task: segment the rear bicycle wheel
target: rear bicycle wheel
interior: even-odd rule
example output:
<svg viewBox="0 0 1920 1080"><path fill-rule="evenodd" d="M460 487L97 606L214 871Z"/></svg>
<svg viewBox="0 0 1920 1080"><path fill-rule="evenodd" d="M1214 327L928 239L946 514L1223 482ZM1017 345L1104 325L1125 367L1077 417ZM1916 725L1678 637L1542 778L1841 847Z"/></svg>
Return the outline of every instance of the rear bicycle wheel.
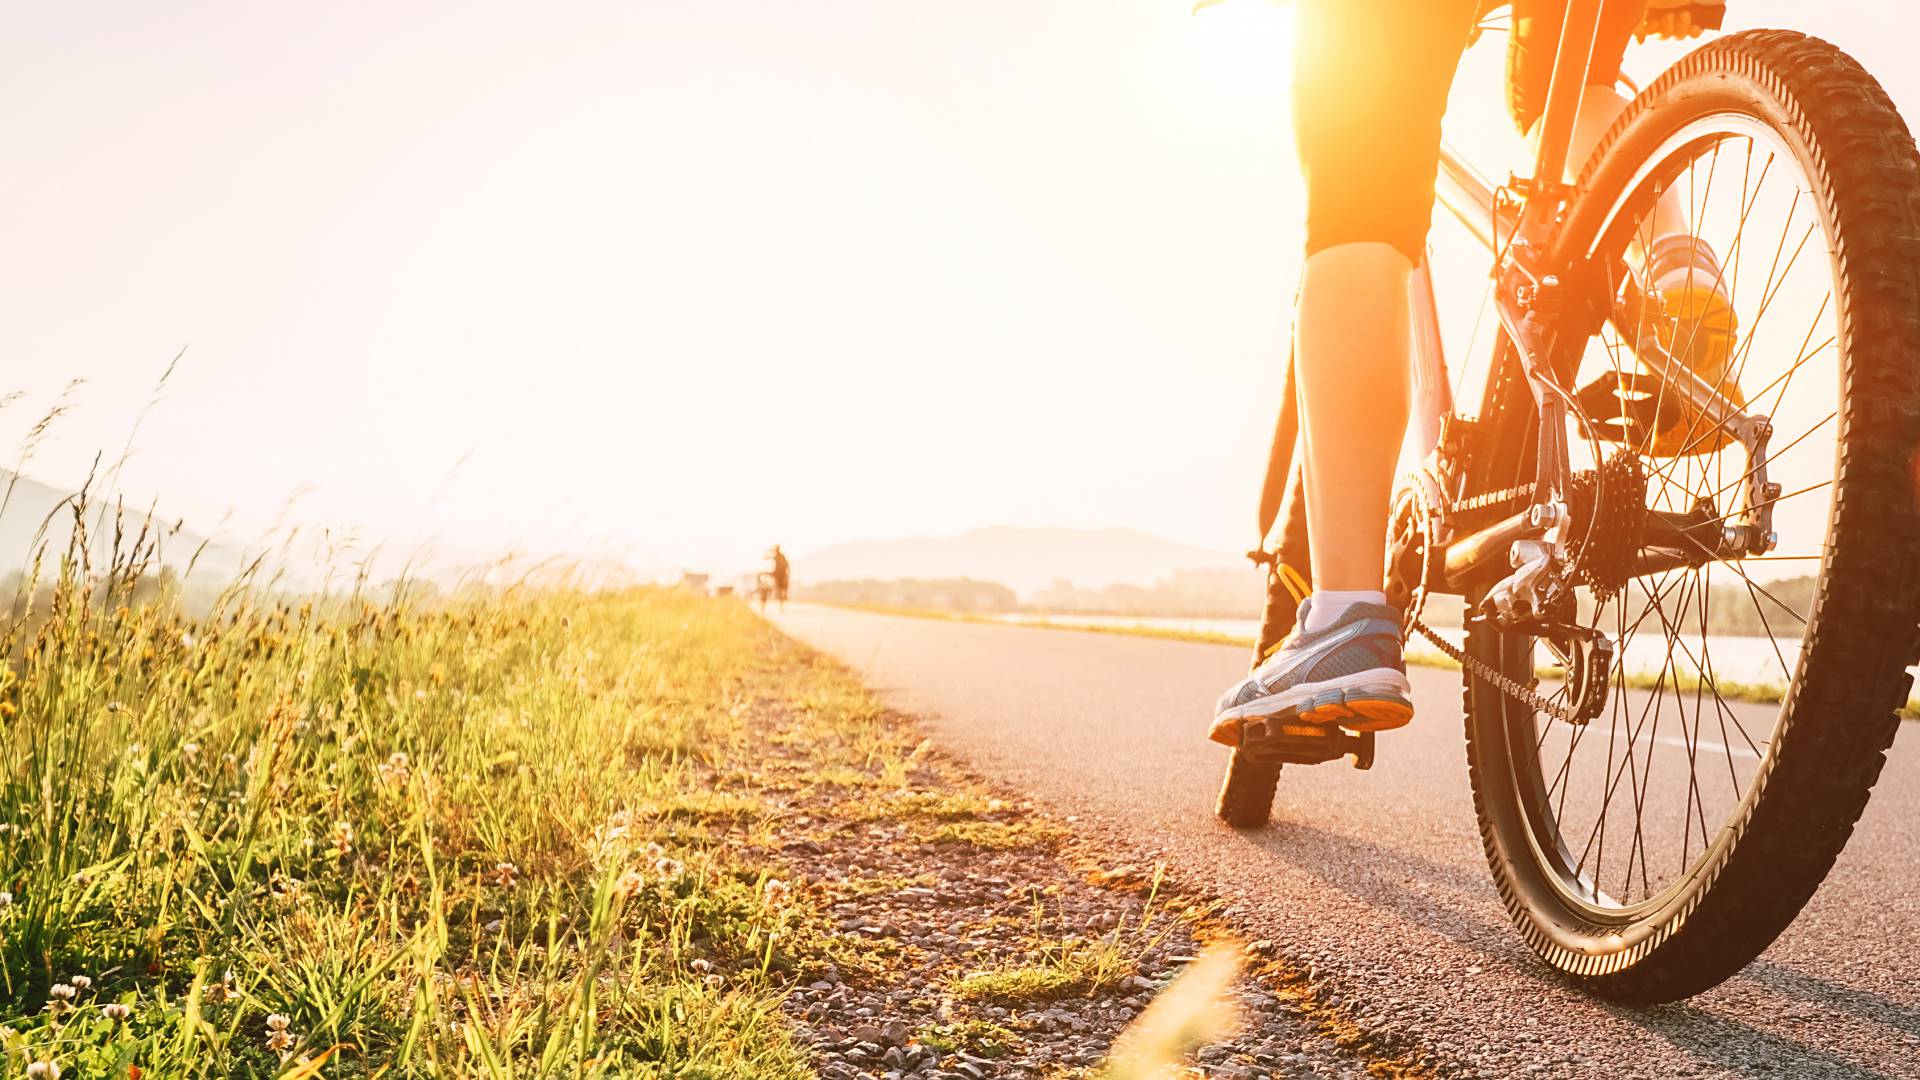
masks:
<svg viewBox="0 0 1920 1080"><path fill-rule="evenodd" d="M1920 429L1920 163L1911 137L1879 84L1837 48L1797 33L1749 31L1701 48L1646 88L1593 155L1561 241L1613 265L1652 245L1652 208L1663 195L1684 197L1693 231L1717 251L1739 328L1726 365L1748 409L1774 419L1768 459L1779 548L1761 557L1707 560L1579 589L1579 620L1617 641L1605 712L1580 727L1549 718L1477 677L1466 680L1469 765L1484 845L1501 896L1524 937L1546 961L1606 998L1642 1003L1674 1000L1717 984L1756 957L1789 924L1828 872L1863 809L1908 696L1920 625L1914 452ZM1609 510L1600 528L1636 530L1648 510L1699 514L1709 528L1723 524L1753 463L1696 417L1654 457L1654 439L1621 436L1610 451L1639 457L1646 497ZM1566 674L1534 638L1480 624L1467 635L1468 654L1564 703ZM1532 433L1511 422L1477 483L1500 489L1532 476ZM1637 364L1628 343L1610 329L1592 342L1571 385ZM1608 451L1592 424L1574 422L1567 434L1592 469Z"/></svg>

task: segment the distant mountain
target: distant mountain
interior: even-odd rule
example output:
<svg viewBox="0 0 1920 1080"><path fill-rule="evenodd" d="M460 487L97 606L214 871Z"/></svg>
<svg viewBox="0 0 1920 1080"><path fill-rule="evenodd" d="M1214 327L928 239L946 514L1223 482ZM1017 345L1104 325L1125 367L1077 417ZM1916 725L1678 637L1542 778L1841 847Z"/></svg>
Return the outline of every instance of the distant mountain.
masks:
<svg viewBox="0 0 1920 1080"><path fill-rule="evenodd" d="M71 536L74 520L71 506L63 505L73 494L23 475L16 480L11 472L0 469L0 496L11 491L0 514L0 575L27 567L40 545L48 549L43 575L54 572ZM182 528L179 518L168 518L162 510L155 510L153 528L159 532L161 561L182 571L199 551L193 577L229 581L242 570L243 558L239 551ZM114 510L109 506L102 521L100 504L87 507L84 520L89 534L88 551L97 564L104 562L114 543ZM126 505L121 524L128 544L146 519L146 505Z"/></svg>
<svg viewBox="0 0 1920 1080"><path fill-rule="evenodd" d="M1159 537L1135 529L992 526L950 537L853 541L793 557L793 575L800 583L852 579L967 578L1003 583L1024 596L1066 580L1076 586L1098 588L1117 583L1148 584L1182 571L1245 566L1242 556Z"/></svg>

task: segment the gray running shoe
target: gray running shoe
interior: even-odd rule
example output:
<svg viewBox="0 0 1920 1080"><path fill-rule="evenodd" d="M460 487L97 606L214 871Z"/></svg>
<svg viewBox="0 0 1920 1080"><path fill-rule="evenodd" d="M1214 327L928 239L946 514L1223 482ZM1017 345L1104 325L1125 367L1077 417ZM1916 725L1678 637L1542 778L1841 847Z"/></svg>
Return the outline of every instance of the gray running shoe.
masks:
<svg viewBox="0 0 1920 1080"><path fill-rule="evenodd" d="M1240 746L1242 724L1251 719L1281 717L1318 725L1335 725L1356 731L1379 731L1406 725L1412 716L1411 688L1405 673L1401 613L1388 606L1364 603L1351 605L1333 625L1311 634L1304 633L1311 598L1301 603L1294 633L1245 679L1227 691L1220 699L1208 738L1230 746Z"/></svg>

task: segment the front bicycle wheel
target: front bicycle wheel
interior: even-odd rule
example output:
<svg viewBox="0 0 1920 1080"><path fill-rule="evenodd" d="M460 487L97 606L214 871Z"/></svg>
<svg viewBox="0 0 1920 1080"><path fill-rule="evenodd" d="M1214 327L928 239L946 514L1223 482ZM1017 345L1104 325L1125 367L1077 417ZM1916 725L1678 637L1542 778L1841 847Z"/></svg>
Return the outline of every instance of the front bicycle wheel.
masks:
<svg viewBox="0 0 1920 1080"><path fill-rule="evenodd" d="M1646 88L1593 155L1561 240L1630 279L1679 199L1693 234L1714 250L1738 331L1723 356L1727 393L1774 423L1766 462L1779 546L1760 556L1646 560L1643 547L1617 552L1618 577L1592 576L1578 589L1579 620L1618 644L1602 713L1583 725L1556 720L1479 678L1466 680L1470 769L1484 846L1503 900L1524 936L1546 961L1606 997L1639 1003L1674 1000L1717 984L1760 954L1794 918L1830 869L1864 807L1910 691L1920 623L1915 456L1920 422L1920 157L1886 93L1857 63L1827 43L1796 33L1733 34L1697 51ZM1706 420L1654 406L1660 439L1578 418L1568 426L1578 468L1620 459L1633 495L1573 528L1592 559L1657 513L1696 517L1709 530L1731 522L1745 477L1759 464ZM1573 699L1571 664L1531 637L1481 624L1468 633L1467 653L1552 698ZM1512 418L1478 481L1495 490L1532 479L1532 435ZM1632 345L1612 328L1592 341L1570 385L1637 370ZM1680 354L1693 330L1674 322L1664 336Z"/></svg>

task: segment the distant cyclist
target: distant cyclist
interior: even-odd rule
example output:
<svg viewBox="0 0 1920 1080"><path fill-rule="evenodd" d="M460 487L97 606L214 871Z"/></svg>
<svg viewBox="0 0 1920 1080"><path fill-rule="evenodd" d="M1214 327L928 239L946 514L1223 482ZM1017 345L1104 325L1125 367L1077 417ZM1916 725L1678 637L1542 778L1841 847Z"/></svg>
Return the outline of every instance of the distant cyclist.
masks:
<svg viewBox="0 0 1920 1080"><path fill-rule="evenodd" d="M1488 0L1298 0L1293 123L1307 195L1306 246L1294 331L1294 362L1300 409L1312 587L1290 636L1258 669L1219 699L1210 737L1237 746L1243 722L1286 714L1361 731L1397 728L1412 719L1413 704L1404 664L1401 613L1387 605L1382 583L1389 501L1408 410L1410 274L1422 257L1433 207L1443 113L1457 63ZM1648 292L1660 295L1675 321L1660 330L1664 344L1737 404L1744 400L1727 371L1736 328L1715 253L1692 237L1683 200L1669 195L1651 215L1649 242L1634 254ZM1695 36L1697 11L1717 26L1719 4L1685 0L1606 0L1577 117L1569 166L1576 174L1628 101L1615 86L1624 49L1633 35ZM1508 108L1521 130L1531 134L1545 107L1566 0L1514 0L1508 66ZM1640 447L1649 455L1672 456L1714 448L1685 438L1693 419L1684 413Z"/></svg>
<svg viewBox="0 0 1920 1080"><path fill-rule="evenodd" d="M790 562L777 543L767 553L774 596L783 608L788 597L790 582Z"/></svg>

